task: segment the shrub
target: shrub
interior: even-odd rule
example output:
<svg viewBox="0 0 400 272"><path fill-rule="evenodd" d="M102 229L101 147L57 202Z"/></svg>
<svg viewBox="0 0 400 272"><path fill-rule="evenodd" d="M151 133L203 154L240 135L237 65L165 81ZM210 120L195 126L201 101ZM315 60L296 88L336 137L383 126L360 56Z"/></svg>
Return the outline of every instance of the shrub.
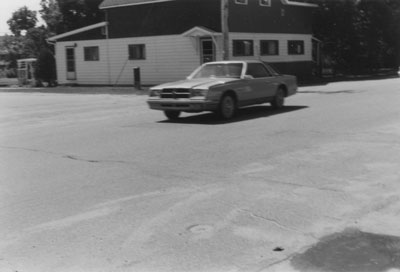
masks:
<svg viewBox="0 0 400 272"><path fill-rule="evenodd" d="M17 74L16 69L8 69L6 72L6 77L9 78L16 78L17 76Z"/></svg>
<svg viewBox="0 0 400 272"><path fill-rule="evenodd" d="M38 81L47 82L49 87L50 86L55 86L56 84L56 64L55 59L53 55L50 50L46 48L47 49L42 49L40 53L36 64L35 71L35 77Z"/></svg>

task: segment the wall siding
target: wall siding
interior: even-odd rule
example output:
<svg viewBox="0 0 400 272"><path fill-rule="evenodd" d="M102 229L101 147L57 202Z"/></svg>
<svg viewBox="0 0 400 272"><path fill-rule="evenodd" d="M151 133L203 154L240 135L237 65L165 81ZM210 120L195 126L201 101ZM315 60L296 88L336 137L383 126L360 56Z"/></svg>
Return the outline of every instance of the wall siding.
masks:
<svg viewBox="0 0 400 272"><path fill-rule="evenodd" d="M140 67L142 83L148 85L157 84L182 79L191 73L194 69L200 65L200 56L198 39L185 37L178 35L130 38L103 40L78 41L72 42L59 42L56 47L58 79L60 84L76 83L81 84L134 85L133 67ZM260 60L272 63L279 63L280 67L291 67L283 64L312 62L312 36L304 34L281 34L247 33L230 33L230 39L249 39L254 41L254 56L246 57L232 57L232 42L230 42L231 60L247 59ZM77 80L70 81L66 79L66 64L65 47L75 45ZM279 40L279 56L260 56L259 40ZM146 44L146 60L128 60L128 44ZM287 40L303 40L305 44L305 55L288 55ZM83 50L85 46L99 46L100 61L84 61ZM222 42L220 37L217 41L217 60L221 60L222 56L221 50Z"/></svg>
<svg viewBox="0 0 400 272"><path fill-rule="evenodd" d="M72 84L76 83L83 84L108 84L107 55L106 44L106 40L91 40L87 41L63 42L58 42L56 45L57 71L58 82L61 84ZM75 52L76 66L77 80L67 80L66 61L66 47L73 47L75 44ZM99 46L99 61L84 61L84 46Z"/></svg>
<svg viewBox="0 0 400 272"><path fill-rule="evenodd" d="M63 42L57 43L57 61L58 79L60 84L76 83L83 84L107 84L130 85L134 83L133 70L134 67L140 67L142 83L151 85L169 81L182 79L191 73L200 63L200 57L198 49L197 40L179 35L166 36L131 38L90 41ZM72 81L66 80L66 64L65 47L75 44L77 44L76 51L76 60L77 80ZM128 60L128 44L146 44L146 60ZM83 60L83 46L99 46L100 54L100 61L87 62ZM110 62L108 66L107 62L107 42L109 45L108 53Z"/></svg>

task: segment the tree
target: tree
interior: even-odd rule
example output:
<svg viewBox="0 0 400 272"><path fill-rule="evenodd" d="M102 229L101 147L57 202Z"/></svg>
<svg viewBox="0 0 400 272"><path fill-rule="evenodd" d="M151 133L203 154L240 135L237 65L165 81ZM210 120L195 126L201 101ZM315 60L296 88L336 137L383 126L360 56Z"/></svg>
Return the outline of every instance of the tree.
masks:
<svg viewBox="0 0 400 272"><path fill-rule="evenodd" d="M39 27L37 27L29 29L26 34L25 36L24 47L24 53L30 57L36 58L38 57L40 52L43 48L47 48L49 47L46 41L46 40L49 36L49 31L43 26Z"/></svg>
<svg viewBox="0 0 400 272"><path fill-rule="evenodd" d="M38 12L40 13L42 18L45 22L47 27L47 29L50 35L54 35L58 34L62 32L61 25L63 20L63 16L60 10L59 3L55 0L41 0L41 10Z"/></svg>
<svg viewBox="0 0 400 272"><path fill-rule="evenodd" d="M19 9L13 13L11 18L6 22L9 26L10 30L15 36L19 36L21 35L21 31L25 30L26 31L31 28L35 27L37 22L36 12L30 10L25 6Z"/></svg>
<svg viewBox="0 0 400 272"><path fill-rule="evenodd" d="M76 29L100 22L104 20L104 15L102 11L98 7L103 0L57 0L59 5L60 11L63 17L60 29L64 32L70 31Z"/></svg>
<svg viewBox="0 0 400 272"><path fill-rule="evenodd" d="M319 8L316 13L314 25L314 32L317 37L323 41L323 51L325 60L332 60L333 66L338 70L345 73L353 73L368 72L382 68L393 68L397 65L398 66L400 38L400 4L398 0L382 0L378 1L370 0L319 0Z"/></svg>
<svg viewBox="0 0 400 272"><path fill-rule="evenodd" d="M83 27L100 22L104 20L104 14L98 7L103 0L41 0L41 8L40 13L48 28L49 32L54 35L66 32Z"/></svg>
<svg viewBox="0 0 400 272"><path fill-rule="evenodd" d="M334 68L347 68L351 54L352 43L354 35L353 29L349 26L353 26L353 17L356 12L355 9L356 0L342 0L338 1L322 0L318 3L320 8L316 11L314 26L314 32L318 39L322 40L323 44L324 60L332 60L330 64L334 66Z"/></svg>
<svg viewBox="0 0 400 272"><path fill-rule="evenodd" d="M13 76L16 76L17 66L17 60L23 58L30 57L25 53L24 48L25 37L21 36L19 36L5 35L3 41L3 47L7 54L5 58L6 62L8 63L7 68L10 71L12 71Z"/></svg>

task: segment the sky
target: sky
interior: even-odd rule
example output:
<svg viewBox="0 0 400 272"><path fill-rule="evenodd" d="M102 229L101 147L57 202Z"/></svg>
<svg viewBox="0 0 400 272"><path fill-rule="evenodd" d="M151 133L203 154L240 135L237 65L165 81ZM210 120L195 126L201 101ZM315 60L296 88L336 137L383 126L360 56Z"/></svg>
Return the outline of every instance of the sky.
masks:
<svg viewBox="0 0 400 272"><path fill-rule="evenodd" d="M39 11L40 7L40 0L0 0L0 35L11 34L8 27L7 20L11 18L13 12L24 6L27 6L29 10ZM38 25L42 25L40 15L38 12L37 17L39 21Z"/></svg>

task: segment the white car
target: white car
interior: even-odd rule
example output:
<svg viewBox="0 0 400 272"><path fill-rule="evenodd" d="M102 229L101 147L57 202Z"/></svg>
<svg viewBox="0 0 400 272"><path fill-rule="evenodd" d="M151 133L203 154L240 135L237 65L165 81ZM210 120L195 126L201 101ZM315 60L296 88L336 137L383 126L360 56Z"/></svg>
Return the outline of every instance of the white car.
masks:
<svg viewBox="0 0 400 272"><path fill-rule="evenodd" d="M151 109L164 111L165 115L171 120L179 118L181 112L195 112L210 111L218 113L224 119L229 119L234 116L238 108L255 104L270 103L275 108L280 108L284 106L284 101L286 97L293 95L297 92L297 80L295 76L289 75L283 75L279 73L269 65L263 62L257 61L224 61L205 63L197 69L185 80L159 85L151 88L148 100L148 104Z"/></svg>

